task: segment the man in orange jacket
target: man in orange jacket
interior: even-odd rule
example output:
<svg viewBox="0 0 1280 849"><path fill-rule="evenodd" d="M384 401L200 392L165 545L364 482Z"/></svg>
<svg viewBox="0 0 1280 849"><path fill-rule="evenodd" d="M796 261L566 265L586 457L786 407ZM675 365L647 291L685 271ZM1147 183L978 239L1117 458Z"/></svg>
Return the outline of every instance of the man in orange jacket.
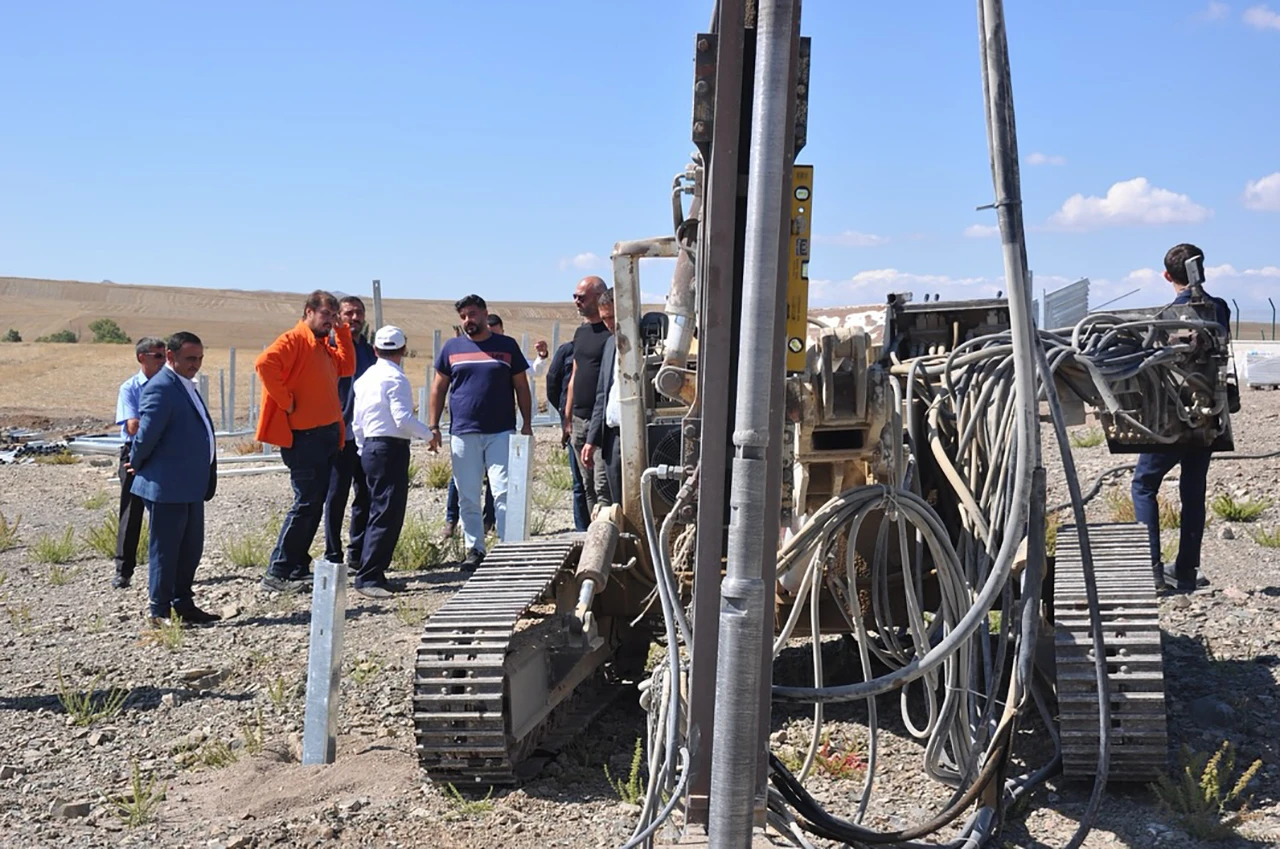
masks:
<svg viewBox="0 0 1280 849"><path fill-rule="evenodd" d="M354 375L356 360L350 327L341 315L336 297L319 289L308 296L300 322L280 336L254 362L264 392L256 436L259 441L280 447L283 461L289 470L295 500L286 516L261 587L274 592L296 592L309 588L311 555L309 549L321 521L329 482L331 465L346 439L338 387L339 379ZM336 338L336 349L327 343L331 331Z"/></svg>

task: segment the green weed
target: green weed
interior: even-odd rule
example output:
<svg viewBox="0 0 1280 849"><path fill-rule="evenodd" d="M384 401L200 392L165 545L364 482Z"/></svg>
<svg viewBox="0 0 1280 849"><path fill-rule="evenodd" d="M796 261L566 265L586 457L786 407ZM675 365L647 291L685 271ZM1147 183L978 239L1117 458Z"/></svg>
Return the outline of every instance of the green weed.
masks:
<svg viewBox="0 0 1280 849"><path fill-rule="evenodd" d="M1280 548L1280 526L1275 526L1271 528L1259 528L1251 530L1251 537L1260 545L1270 548Z"/></svg>
<svg viewBox="0 0 1280 849"><path fill-rule="evenodd" d="M42 465L69 465L79 463L79 458L66 450L57 453L42 455L35 457L35 463Z"/></svg>
<svg viewBox="0 0 1280 849"><path fill-rule="evenodd" d="M119 527L119 514L114 510L106 510L101 522L84 530L80 536L84 544L91 552L105 558L115 558ZM149 521L143 521L140 532L137 555L139 564L147 564L149 557Z"/></svg>
<svg viewBox="0 0 1280 849"><path fill-rule="evenodd" d="M254 721L243 723L241 729L241 737L245 751L252 755L258 754L262 751L264 739L264 731L260 707L255 709Z"/></svg>
<svg viewBox="0 0 1280 849"><path fill-rule="evenodd" d="M1251 522L1257 519L1271 504L1270 500L1262 499L1257 500L1249 499L1238 501L1229 494L1223 493L1212 500L1211 506L1214 513L1221 518L1228 521Z"/></svg>
<svg viewBox="0 0 1280 849"><path fill-rule="evenodd" d="M183 645L185 638L185 633L181 616L173 612L169 618L142 634L142 642L166 648L170 651L176 651Z"/></svg>
<svg viewBox="0 0 1280 849"><path fill-rule="evenodd" d="M154 775L144 784L137 761L133 761L131 787L124 795L111 799L117 817L127 826L132 828L147 824L153 820L160 802L164 800L167 787L157 788L157 780Z"/></svg>
<svg viewBox="0 0 1280 849"><path fill-rule="evenodd" d="M22 519L21 515L16 516L11 522L3 513L0 513L0 552L6 551L14 547L18 544L18 529Z"/></svg>
<svg viewBox="0 0 1280 849"><path fill-rule="evenodd" d="M363 686L376 678L382 669L381 664L374 658L354 663L348 677L358 686Z"/></svg>
<svg viewBox="0 0 1280 849"><path fill-rule="evenodd" d="M426 615L424 610L416 605L412 605L403 600L399 600L394 610L394 614L401 623L408 627L417 627L421 625L425 619Z"/></svg>
<svg viewBox="0 0 1280 849"><path fill-rule="evenodd" d="M425 471L425 477L426 485L432 489L446 489L452 476L451 462L442 458L428 460Z"/></svg>
<svg viewBox="0 0 1280 849"><path fill-rule="evenodd" d="M269 700L276 709L280 709L288 702L291 689L283 677L278 676L268 683L266 689Z"/></svg>
<svg viewBox="0 0 1280 849"><path fill-rule="evenodd" d="M55 564L51 568L49 572L48 579L51 586L60 587L69 584L76 574L75 568L70 568Z"/></svg>
<svg viewBox="0 0 1280 849"><path fill-rule="evenodd" d="M639 804L645 793L645 783L641 778L641 769L643 765L643 739L637 738L635 745L628 775L625 781L620 778L616 779L611 776L607 763L604 767L605 777L610 787L614 789L621 801L627 804Z"/></svg>
<svg viewBox="0 0 1280 849"><path fill-rule="evenodd" d="M1176 777L1161 775L1151 787L1162 807L1178 819L1183 828L1192 836L1200 839L1223 840L1235 835L1237 827L1253 816L1248 810L1249 799L1242 796L1245 789L1262 767L1261 759L1256 760L1232 783L1236 753L1230 741L1225 741L1215 753L1193 752L1184 745L1180 761L1180 769Z"/></svg>
<svg viewBox="0 0 1280 849"><path fill-rule="evenodd" d="M444 559L445 549L440 540L440 528L420 513L406 518L392 556L392 569L402 571L418 570L438 566L447 561Z"/></svg>
<svg viewBox="0 0 1280 849"><path fill-rule="evenodd" d="M83 505L84 509L95 510L100 509L108 505L111 501L111 497L109 493L100 489L99 491L89 496L84 500Z"/></svg>
<svg viewBox="0 0 1280 849"><path fill-rule="evenodd" d="M79 547L76 542L73 529L69 526L61 536L41 535L33 547L33 553L37 562L49 564L61 564L68 563L76 557Z"/></svg>
<svg viewBox="0 0 1280 849"><path fill-rule="evenodd" d="M448 796L452 805L459 814L470 817L477 817L493 811L493 803L491 799L494 789L490 787L485 797L474 800L465 798L451 782L445 785L448 790Z"/></svg>
<svg viewBox="0 0 1280 849"><path fill-rule="evenodd" d="M1102 444L1105 440L1104 435L1100 429L1094 428L1075 432L1070 435L1069 439L1071 446L1078 448L1091 448Z"/></svg>
<svg viewBox="0 0 1280 849"><path fill-rule="evenodd" d="M113 718L121 712L131 692L121 688L112 688L100 696L96 691L104 673L100 673L91 681L86 692L74 690L66 683L58 662L56 673L58 688L58 699L65 712L76 726L87 727L100 720Z"/></svg>

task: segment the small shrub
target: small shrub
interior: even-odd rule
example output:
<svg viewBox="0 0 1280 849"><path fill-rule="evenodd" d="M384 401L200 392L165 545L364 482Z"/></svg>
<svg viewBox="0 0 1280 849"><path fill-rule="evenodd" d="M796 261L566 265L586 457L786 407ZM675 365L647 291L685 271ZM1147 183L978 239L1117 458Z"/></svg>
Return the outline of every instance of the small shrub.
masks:
<svg viewBox="0 0 1280 849"><path fill-rule="evenodd" d="M65 450L56 453L40 455L35 458L36 463L42 465L71 465L79 462L79 458L75 455Z"/></svg>
<svg viewBox="0 0 1280 849"><path fill-rule="evenodd" d="M407 469L408 483L410 488L415 488L421 486L420 476L421 470L416 460L411 460Z"/></svg>
<svg viewBox="0 0 1280 849"><path fill-rule="evenodd" d="M1136 523L1136 518L1134 506L1131 496L1126 492L1119 489L1111 489L1105 497L1104 501L1108 509L1110 521L1121 523ZM1177 503L1158 495L1159 524L1161 528L1165 530L1180 528L1181 518L1180 507Z"/></svg>
<svg viewBox="0 0 1280 849"><path fill-rule="evenodd" d="M552 489L560 491L571 491L573 487L572 472L568 465L550 463L544 465L539 476L544 483Z"/></svg>
<svg viewBox="0 0 1280 849"><path fill-rule="evenodd" d="M348 677L358 686L362 687L366 684L375 679L381 671L381 664L374 658L354 663Z"/></svg>
<svg viewBox="0 0 1280 849"><path fill-rule="evenodd" d="M1251 530L1251 535L1257 544L1270 548L1280 548L1280 526L1275 526L1269 529L1259 528Z"/></svg>
<svg viewBox="0 0 1280 849"><path fill-rule="evenodd" d="M291 693L291 689L283 677L278 676L267 684L266 691L269 699L274 707L278 709L282 708L288 701Z"/></svg>
<svg viewBox="0 0 1280 849"><path fill-rule="evenodd" d="M1255 760L1232 785L1236 753L1228 740L1215 753L1193 752L1184 745L1180 761L1180 770L1175 779L1163 774L1150 786L1162 807L1174 816L1189 834L1200 839L1223 840L1234 836L1237 827L1253 816L1248 811L1249 799L1242 796L1244 791L1263 765L1261 759Z"/></svg>
<svg viewBox="0 0 1280 849"><path fill-rule="evenodd" d="M115 556L119 527L119 515L114 511L109 511L105 513L102 521L85 529L82 533L82 540L91 552L110 559Z"/></svg>
<svg viewBox="0 0 1280 849"><path fill-rule="evenodd" d="M1052 557L1056 555L1056 547L1058 535L1062 522L1060 513L1054 512L1045 514L1045 534L1046 556Z"/></svg>
<svg viewBox="0 0 1280 849"><path fill-rule="evenodd" d="M640 803L645 793L645 783L641 779L641 768L643 764L643 742L641 738L637 738L634 748L628 776L625 781L621 779L616 779L611 776L607 763L604 767L604 771L608 784L615 792L623 803L635 805Z"/></svg>
<svg viewBox="0 0 1280 849"><path fill-rule="evenodd" d="M262 443L254 440L242 440L234 443L230 446L231 452L239 456L244 456L262 453Z"/></svg>
<svg viewBox="0 0 1280 849"><path fill-rule="evenodd" d="M244 534L225 542L223 546L223 554L235 569L263 568L267 566L276 539L269 537L263 530Z"/></svg>
<svg viewBox="0 0 1280 849"><path fill-rule="evenodd" d="M115 320L104 317L90 322L89 329L94 335L93 342L98 343L126 344L132 341L123 331Z"/></svg>
<svg viewBox="0 0 1280 849"><path fill-rule="evenodd" d="M63 677L59 662L56 672L58 688L58 699L65 712L76 726L85 727L90 726L99 720L112 718L119 714L128 698L130 691L120 688L112 688L102 695L97 695L97 687L103 677L101 672L92 680L86 692L71 689Z"/></svg>
<svg viewBox="0 0 1280 849"><path fill-rule="evenodd" d="M216 769L228 766L238 761L238 755L226 742L220 739L214 739L207 742L201 750L197 763L208 768Z"/></svg>
<svg viewBox="0 0 1280 849"><path fill-rule="evenodd" d="M444 558L445 549L439 538L440 532L434 523L430 522L421 514L406 518L392 556L392 570L407 571L434 567L446 562Z"/></svg>
<svg viewBox="0 0 1280 849"><path fill-rule="evenodd" d="M452 477L451 461L441 458L429 460L426 465L425 474L426 485L432 489L443 489L447 488Z"/></svg>
<svg viewBox="0 0 1280 849"><path fill-rule="evenodd" d="M51 567L48 578L51 586L60 587L69 584L74 577L76 573L74 569L55 564Z"/></svg>
<svg viewBox="0 0 1280 849"><path fill-rule="evenodd" d="M19 343L23 341L19 331L13 328L9 328L2 341L8 342Z"/></svg>
<svg viewBox="0 0 1280 849"><path fill-rule="evenodd" d="M176 651L183 645L185 638L185 633L181 616L173 612L169 618L143 634L142 642L166 648L170 651Z"/></svg>
<svg viewBox="0 0 1280 849"><path fill-rule="evenodd" d="M398 601L394 611L396 618L403 624L408 627L417 627L421 625L426 617L426 613L422 608L410 604L403 600Z"/></svg>
<svg viewBox="0 0 1280 849"><path fill-rule="evenodd" d="M842 753L833 747L829 738L824 738L815 758L817 768L835 779L844 779L856 777L864 773L867 767L867 763L861 752L851 749L847 752Z"/></svg>
<svg viewBox="0 0 1280 849"><path fill-rule="evenodd" d="M1078 448L1091 448L1102 444L1105 440L1104 435L1100 429L1094 428L1075 432L1070 435L1069 439L1071 446Z"/></svg>
<svg viewBox="0 0 1280 849"><path fill-rule="evenodd" d="M49 564L64 564L73 560L78 553L78 547L72 527L68 527L61 536L42 535L33 546L33 553L37 562Z"/></svg>
<svg viewBox="0 0 1280 849"><path fill-rule="evenodd" d="M1219 517L1228 521L1251 522L1257 519L1272 503L1268 500L1263 499L1259 500L1249 499L1238 501L1228 494L1224 493L1213 499L1211 506L1214 513Z"/></svg>
<svg viewBox="0 0 1280 849"><path fill-rule="evenodd" d="M111 800L118 818L127 826L132 828L147 824L154 819L156 810L165 797L166 787L157 788L157 778L153 775L144 785L138 763L134 761L132 767L132 779L130 789L124 794Z"/></svg>
<svg viewBox="0 0 1280 849"><path fill-rule="evenodd" d="M100 490L84 499L83 506L85 509L94 510L100 509L106 506L110 503L111 498L110 494L105 491Z"/></svg>
<svg viewBox="0 0 1280 849"><path fill-rule="evenodd" d="M1159 527L1164 530L1171 530L1180 528L1181 522L1181 510L1179 505L1162 497L1158 497L1159 521Z"/></svg>
<svg viewBox="0 0 1280 849"><path fill-rule="evenodd" d="M72 330L64 329L48 335L37 337L35 341L39 343L78 343L78 334Z"/></svg>
<svg viewBox="0 0 1280 849"><path fill-rule="evenodd" d="M264 731L260 708L255 708L254 721L242 724L241 730L241 737L245 751L251 755L255 755L263 751Z"/></svg>
<svg viewBox="0 0 1280 849"><path fill-rule="evenodd" d="M11 522L3 513L0 513L0 552L6 551L14 547L18 544L18 530L22 519L21 515L17 515Z"/></svg>
<svg viewBox="0 0 1280 849"><path fill-rule="evenodd" d="M1161 555L1162 563L1167 564L1171 564L1175 562L1180 546L1180 540L1176 537L1164 543L1161 548Z"/></svg>
<svg viewBox="0 0 1280 849"><path fill-rule="evenodd" d="M6 607L6 612L11 626L21 634L26 635L30 634L32 630L32 617L29 604L25 603L20 605L15 605L7 602Z"/></svg>
<svg viewBox="0 0 1280 849"><path fill-rule="evenodd" d="M493 803L491 799L493 791L492 785L483 799L471 800L464 797L451 782L446 785L451 804L459 814L469 817L475 817L483 815L493 810Z"/></svg>

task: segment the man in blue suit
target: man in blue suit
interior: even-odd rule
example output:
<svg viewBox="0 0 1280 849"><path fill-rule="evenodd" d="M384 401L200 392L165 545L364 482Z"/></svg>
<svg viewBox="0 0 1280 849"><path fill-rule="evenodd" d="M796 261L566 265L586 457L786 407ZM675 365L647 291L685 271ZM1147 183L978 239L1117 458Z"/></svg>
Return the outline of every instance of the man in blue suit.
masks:
<svg viewBox="0 0 1280 849"><path fill-rule="evenodd" d="M193 580L204 547L204 502L212 498L216 489L216 458L214 432L211 419L193 381L203 362L203 347L199 338L190 332L178 332L166 341L166 366L145 385L139 399L140 420L128 466L134 474L133 493L142 498L150 518L149 575L150 622L154 626L164 624L175 615L185 624L208 624L222 617L199 609L193 599Z"/></svg>

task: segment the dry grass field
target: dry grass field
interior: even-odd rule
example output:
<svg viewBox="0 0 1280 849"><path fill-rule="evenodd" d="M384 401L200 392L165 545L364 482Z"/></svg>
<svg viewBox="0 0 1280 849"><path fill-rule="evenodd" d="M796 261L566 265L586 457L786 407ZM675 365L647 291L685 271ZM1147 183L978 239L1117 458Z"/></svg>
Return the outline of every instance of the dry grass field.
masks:
<svg viewBox="0 0 1280 849"><path fill-rule="evenodd" d="M244 421L249 409L249 380L255 355L300 316L304 294L0 278L0 296L7 303L0 334L14 327L26 341L20 344L0 343L0 424L44 426L73 428L90 422L113 422L117 386L137 368L129 345L33 343L34 338L67 329L80 332L84 340L92 337L88 324L99 317L113 318L130 337L165 336L182 328L199 334L207 346L203 373L209 376L211 412L220 417L219 369L229 374L230 348L237 348L236 419ZM440 329L447 339L457 318L450 300L384 300L384 321L404 328L414 357L405 365L415 389L424 384L431 357L433 332ZM561 340L567 340L578 319L568 295L572 282L566 281L566 303L490 303L490 310L501 314L508 334L552 341L555 322L560 322ZM353 291L366 299L372 322L372 298L364 291Z"/></svg>

